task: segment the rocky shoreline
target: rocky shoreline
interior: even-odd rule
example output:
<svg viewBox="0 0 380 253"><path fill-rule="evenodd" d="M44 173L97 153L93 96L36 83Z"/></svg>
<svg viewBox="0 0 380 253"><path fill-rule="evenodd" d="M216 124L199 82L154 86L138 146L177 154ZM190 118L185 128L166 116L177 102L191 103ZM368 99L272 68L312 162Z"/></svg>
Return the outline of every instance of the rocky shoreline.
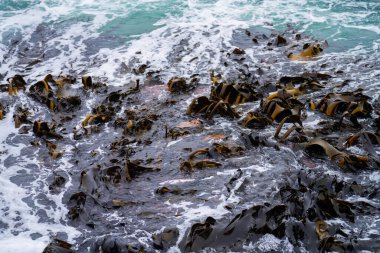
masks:
<svg viewBox="0 0 380 253"><path fill-rule="evenodd" d="M43 252L139 252L170 251L241 252L251 250L262 252L270 250L303 252L326 251L348 252L380 250L380 236L376 231L379 214L379 194L376 182L367 179L379 169L380 119L380 104L378 96L371 96L366 89L352 88L349 80L341 80L346 74L339 68L340 62L317 62L318 57L324 54L328 45L291 30L284 33L261 33L254 30L238 30L235 34L232 48L220 48L224 56L219 69L179 76L168 76L164 69L153 69L148 63L138 63L139 51L129 65L120 65L120 72L127 71L137 81L116 87L100 77L65 75L54 76L49 74L39 80L30 80L22 74L4 78L1 87L0 119L12 117L18 132L7 137L6 145L23 145L19 158L2 150L1 157L5 170L25 159L37 159L37 165L28 164L30 171L25 170L13 179L18 184L23 184L23 174L38 175L36 168L41 168L45 176L40 196L33 200L48 208L50 204L48 194L62 196L62 201L68 212L62 223L74 227L82 233L73 246L63 241L69 238L65 234L52 236L53 241ZM185 46L179 45L173 52L172 65L186 54ZM258 244L262 238L278 242L272 245ZM49 216L41 211L40 220L49 220ZM254 54L247 53L247 49L254 49ZM202 63L202 59L193 59Z"/></svg>

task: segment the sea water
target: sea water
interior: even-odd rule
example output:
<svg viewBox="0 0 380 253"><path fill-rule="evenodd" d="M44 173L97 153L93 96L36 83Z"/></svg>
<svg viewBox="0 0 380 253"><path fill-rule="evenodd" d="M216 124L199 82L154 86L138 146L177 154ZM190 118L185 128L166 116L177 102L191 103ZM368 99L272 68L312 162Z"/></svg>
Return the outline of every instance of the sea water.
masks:
<svg viewBox="0 0 380 253"><path fill-rule="evenodd" d="M345 78L353 80L348 88L363 88L368 94L379 95L380 87L380 1L376 0L239 0L105 0L0 0L0 83L6 83L5 78L20 73L35 81L50 73L57 75L64 73L79 75L87 74L102 77L110 84L121 86L134 80L134 76L120 71L120 64L149 63L152 69L164 69L164 82L174 75L189 76L193 73L208 74L210 69L220 67L223 53L220 49L230 45L236 29L255 29L259 31L282 31L292 29L320 41L327 40L329 45L319 62L343 62L339 69L347 73ZM13 119L9 116L0 122L0 244L1 252L41 252L53 236L65 233L64 239L73 242L82 233L67 224L67 210L62 201L62 194L50 195L44 180L51 174L50 168L32 166L41 162L32 154L21 154L22 144L15 146L7 142L18 132L11 127ZM223 215L223 197L215 210L187 202L172 205L186 209L189 222L183 223L189 226L194 217L202 217ZM368 71L358 67L353 61L359 58L372 66ZM63 159L58 167L65 170L69 162ZM47 206L38 196L40 192L45 194L42 200L53 202ZM373 173L370 180L379 182L379 174ZM21 180L12 178L21 174L31 175ZM37 218L41 211L45 219ZM189 52L181 55L182 48ZM268 238L267 243L273 242L273 238ZM6 94L1 94L1 99L5 99ZM264 166L267 171L274 168ZM15 158L14 163L9 157ZM21 95L20 99L27 99Z"/></svg>

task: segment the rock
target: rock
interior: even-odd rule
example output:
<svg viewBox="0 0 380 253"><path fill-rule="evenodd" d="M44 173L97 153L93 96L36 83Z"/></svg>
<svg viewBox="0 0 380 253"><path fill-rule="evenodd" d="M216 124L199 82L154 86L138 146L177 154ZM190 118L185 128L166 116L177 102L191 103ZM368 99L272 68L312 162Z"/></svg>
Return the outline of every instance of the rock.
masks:
<svg viewBox="0 0 380 253"><path fill-rule="evenodd" d="M281 35L277 35L277 36L274 41L273 44L279 47L284 46L288 44L286 39L282 36Z"/></svg>
<svg viewBox="0 0 380 253"><path fill-rule="evenodd" d="M242 55L246 53L245 52L244 50L239 48L235 48L232 52L232 54L238 55Z"/></svg>
<svg viewBox="0 0 380 253"><path fill-rule="evenodd" d="M167 251L171 246L175 245L179 235L179 230L176 228L165 228L163 232L157 233L152 235L153 243L153 247L158 250L162 250Z"/></svg>

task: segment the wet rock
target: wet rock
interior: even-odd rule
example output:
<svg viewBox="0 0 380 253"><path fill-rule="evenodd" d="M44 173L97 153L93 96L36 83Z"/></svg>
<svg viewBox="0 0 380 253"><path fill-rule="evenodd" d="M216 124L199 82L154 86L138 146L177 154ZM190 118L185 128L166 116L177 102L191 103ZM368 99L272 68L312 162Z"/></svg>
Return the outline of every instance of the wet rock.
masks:
<svg viewBox="0 0 380 253"><path fill-rule="evenodd" d="M97 240L91 247L90 252L93 253L144 253L146 252L142 246L130 244L124 240L124 239L111 236L106 236L102 238Z"/></svg>
<svg viewBox="0 0 380 253"><path fill-rule="evenodd" d="M245 52L244 50L239 48L235 48L232 52L232 54L238 55L242 55L246 53Z"/></svg>
<svg viewBox="0 0 380 253"><path fill-rule="evenodd" d="M210 235L213 230L213 226L216 224L216 220L212 217L208 217L203 223L197 223L193 225L192 226L186 240L185 248L184 248L187 252L192 251L197 251L201 249L198 245L199 241L203 241L208 239Z"/></svg>
<svg viewBox="0 0 380 253"><path fill-rule="evenodd" d="M66 183L66 179L63 177L59 175L57 175L53 177L53 181L49 184L49 190L56 193L60 192L60 191L62 187Z"/></svg>
<svg viewBox="0 0 380 253"><path fill-rule="evenodd" d="M81 98L78 96L72 96L68 97L59 97L55 100L57 100L56 110L60 111L61 112L72 112L80 107L81 103Z"/></svg>
<svg viewBox="0 0 380 253"><path fill-rule="evenodd" d="M83 76L82 78L83 90L85 91L92 90L90 91L95 91L99 89L101 89L106 90L107 86L105 83L98 81L94 81L92 77L90 76Z"/></svg>
<svg viewBox="0 0 380 253"><path fill-rule="evenodd" d="M147 85L161 85L163 82L160 75L161 71L157 70L159 71L151 71L147 72L146 77L144 84Z"/></svg>
<svg viewBox="0 0 380 253"><path fill-rule="evenodd" d="M256 147L264 146L265 147L274 147L275 149L279 149L279 148L276 143L270 141L268 137L253 132L250 134L243 134L242 133L241 138L246 147L249 149Z"/></svg>
<svg viewBox="0 0 380 253"><path fill-rule="evenodd" d="M282 36L281 35L277 35L277 36L273 42L274 45L279 47L284 46L288 44L286 39Z"/></svg>
<svg viewBox="0 0 380 253"><path fill-rule="evenodd" d="M228 192L232 192L231 191L235 186L235 184L239 178L240 179L243 175L243 173L241 169L238 169L234 174L232 178L228 181L229 182L225 184L226 187Z"/></svg>
<svg viewBox="0 0 380 253"><path fill-rule="evenodd" d="M18 133L21 134L28 134L31 129L32 131L32 126L26 125L28 126L23 126L19 129Z"/></svg>
<svg viewBox="0 0 380 253"><path fill-rule="evenodd" d="M158 250L168 250L171 246L175 245L179 235L179 230L176 228L165 228L164 231L157 233L152 235L153 243L153 247Z"/></svg>
<svg viewBox="0 0 380 253"><path fill-rule="evenodd" d="M145 72L148 67L149 69L149 65L145 64L140 65L137 69L133 69L133 71L136 75L143 74L145 73L143 72Z"/></svg>

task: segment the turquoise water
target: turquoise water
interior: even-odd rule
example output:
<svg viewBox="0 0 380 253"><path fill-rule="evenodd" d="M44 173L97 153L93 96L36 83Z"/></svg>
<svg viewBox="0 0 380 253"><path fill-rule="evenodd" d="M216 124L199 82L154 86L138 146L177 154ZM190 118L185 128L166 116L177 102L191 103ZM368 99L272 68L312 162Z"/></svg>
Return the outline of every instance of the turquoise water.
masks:
<svg viewBox="0 0 380 253"><path fill-rule="evenodd" d="M380 4L378 0L368 1L341 1L337 0L323 1L272 1L268 0L200 1L127 1L84 1L60 0L40 1L34 0L24 1L1 0L0 5L0 20L5 23L1 27L1 32L4 44L8 38L6 34L13 30L11 20L27 16L32 22L15 26L21 31L35 28L40 22L47 22L51 21L62 25L57 29L68 29L74 22L88 26L94 25L94 19L96 15L101 15L102 19L91 31L100 33L111 34L120 39L120 46L142 34L150 32L164 25L168 22L183 21L190 23L199 20L199 16L208 13L210 20L218 19L226 25L235 21L242 22L249 26L251 22L257 25L271 22L276 29L284 29L289 23L301 31L311 34L319 39L327 39L341 43L350 48L360 45L370 46L375 42L379 42L380 30ZM161 25L156 24L161 21Z"/></svg>
<svg viewBox="0 0 380 253"><path fill-rule="evenodd" d="M326 52L340 53L352 50L363 50L370 55L378 54L380 42L380 2L375 0L371 1L309 0L287 0L190 0L186 1L162 0L141 0L135 1L125 0L113 1L109 0L101 1L87 0L83 1L63 0L37 1L39 0L21 1L2 0L0 4L0 56L6 59L0 67L0 73L16 73L15 64L20 62L15 55L6 55L12 47L16 48L23 42L30 47L38 45L39 51L32 57L37 57L45 52L59 51L52 54L55 58L54 63L42 67L41 71L59 72L50 65L70 70L64 64L69 61L77 72L83 71L106 76L111 79L116 75L112 71L109 61L128 61L136 51L146 51L140 59L148 61L159 66L165 65L173 49L182 41L187 40L198 48L197 53L212 51L221 45L229 45L233 32L237 29L246 29L252 27L262 27L281 32L290 27L317 40L328 40L329 46ZM96 59L100 66L93 67L88 64L89 58ZM180 65L173 72L186 72ZM221 57L217 50L212 54L216 57ZM211 59L215 68L219 64ZM103 64L106 57L109 65ZM172 68L171 63L164 68ZM123 59L119 59L122 54Z"/></svg>

